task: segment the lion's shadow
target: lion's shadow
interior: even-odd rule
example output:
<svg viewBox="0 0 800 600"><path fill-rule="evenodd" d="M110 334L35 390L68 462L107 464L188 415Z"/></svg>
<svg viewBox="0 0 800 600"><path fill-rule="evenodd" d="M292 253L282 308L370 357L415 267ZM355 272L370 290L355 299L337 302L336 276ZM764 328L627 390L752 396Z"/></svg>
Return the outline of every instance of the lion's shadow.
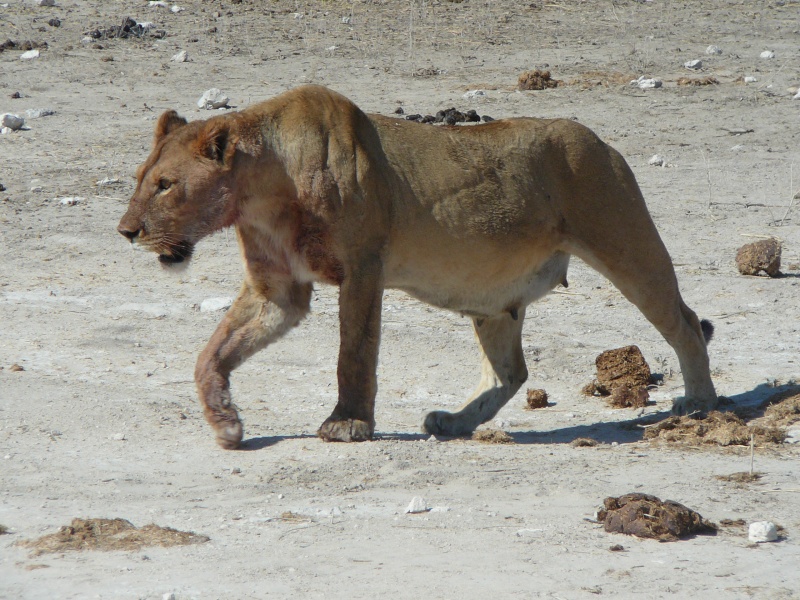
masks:
<svg viewBox="0 0 800 600"><path fill-rule="evenodd" d="M631 419L619 421L601 422L542 431L521 431L509 433L515 444L569 444L580 438L590 438L601 443L631 444L642 440L646 426L656 423L670 416L669 411L659 411ZM748 391L727 397L727 402L718 408L722 411L729 411L747 409L749 418L760 417L764 410L758 407L767 397L784 392L800 392L800 385L793 383L775 386L763 383ZM285 440L317 438L311 434L255 437L245 440L240 449L244 451L255 451L273 446ZM430 434L397 432L376 432L375 441L390 440L416 442L430 438ZM440 441L457 440L462 438L437 437Z"/></svg>

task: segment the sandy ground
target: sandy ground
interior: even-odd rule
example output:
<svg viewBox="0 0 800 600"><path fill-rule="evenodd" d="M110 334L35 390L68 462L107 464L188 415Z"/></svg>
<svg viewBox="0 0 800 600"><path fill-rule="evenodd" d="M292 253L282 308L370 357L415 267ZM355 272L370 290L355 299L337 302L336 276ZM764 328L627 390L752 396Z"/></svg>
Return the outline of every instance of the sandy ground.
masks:
<svg viewBox="0 0 800 600"><path fill-rule="evenodd" d="M755 467L764 478L743 486L714 478L749 468L749 448L684 448L642 441L642 419L664 416L683 388L676 357L654 329L600 276L574 260L568 289L529 308L524 339L531 387L547 389L553 406L526 412L523 390L492 424L512 434L514 444L488 445L466 440L431 440L417 432L427 410L458 407L478 379L478 357L469 322L390 291L385 298L375 442L348 445L323 443L313 434L335 404L337 296L334 288L319 286L310 318L281 342L252 359L233 375L233 392L246 424L246 448L232 453L218 449L197 405L192 379L194 360L222 314L197 310L203 299L235 296L242 272L233 235L222 233L199 244L192 267L180 276L163 272L152 255L132 254L115 229L133 189L135 168L147 155L157 114L173 107L192 120L209 116L194 104L206 88L221 88L238 108L306 82L329 85L371 112L431 113L452 106L499 118L513 116L569 117L588 125L627 156L673 258L686 302L718 327L710 352L717 390L740 404L753 404L798 379L800 242L798 123L800 105L788 88L800 84L800 37L797 2L559 1L542 2L302 1L181 1L177 14L139 1L59 2L52 8L11 0L0 5L0 40L47 42L38 58L24 61L18 48L0 52L0 113L50 107L56 114L26 121L30 129L0 136L0 383L0 526L0 598L199 598L591 598L800 598L800 489L797 445L755 448ZM786 529L780 542L751 547L743 528L669 544L606 533L589 519L605 497L634 491L678 500L710 519L772 520ZM144 550L33 555L15 543L53 532L76 517L124 518L139 526L151 523L210 536L205 544ZM578 392L592 378L599 351L635 343L664 381L645 410L615 410ZM741 277L733 264L737 246L771 235L784 241L783 278ZM126 17L155 23L167 36L83 42L85 32L117 25ZM539 92L515 92L519 72L542 67L569 85ZM663 79L662 89L640 90L624 83L642 75ZM402 512L415 495L435 511L413 516ZM678 87L684 77L716 77L717 85ZM580 436L602 442L586 449L569 445ZM704 61L699 74L682 67L692 58ZM648 166L653 154L664 156L667 167ZM187 50L190 62L169 61L180 50ZM487 95L467 100L461 95L477 88ZM77 205L62 205L60 197L83 197ZM714 43L722 54L704 53Z"/></svg>

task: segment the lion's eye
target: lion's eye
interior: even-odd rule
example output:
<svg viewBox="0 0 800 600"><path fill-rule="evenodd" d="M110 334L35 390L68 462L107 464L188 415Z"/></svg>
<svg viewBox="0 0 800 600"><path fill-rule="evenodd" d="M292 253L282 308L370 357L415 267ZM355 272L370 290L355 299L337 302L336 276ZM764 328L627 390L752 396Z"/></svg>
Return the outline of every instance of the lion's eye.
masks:
<svg viewBox="0 0 800 600"><path fill-rule="evenodd" d="M159 191L162 191L167 190L171 187L172 183L172 182L165 178L161 178L159 181L158 187Z"/></svg>

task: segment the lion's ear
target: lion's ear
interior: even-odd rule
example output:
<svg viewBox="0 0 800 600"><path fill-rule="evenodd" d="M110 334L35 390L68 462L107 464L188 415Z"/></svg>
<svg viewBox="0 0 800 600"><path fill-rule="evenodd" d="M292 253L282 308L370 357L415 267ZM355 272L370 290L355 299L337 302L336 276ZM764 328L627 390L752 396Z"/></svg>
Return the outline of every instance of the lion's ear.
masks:
<svg viewBox="0 0 800 600"><path fill-rule="evenodd" d="M201 155L211 160L217 161L222 164L229 165L235 152L238 139L231 134L229 129L226 124L218 122L212 122L202 129L195 142L195 149Z"/></svg>
<svg viewBox="0 0 800 600"><path fill-rule="evenodd" d="M168 110L161 115L157 123L155 131L154 142L156 144L165 136L175 129L187 124L187 120L184 118L179 116L175 110Z"/></svg>

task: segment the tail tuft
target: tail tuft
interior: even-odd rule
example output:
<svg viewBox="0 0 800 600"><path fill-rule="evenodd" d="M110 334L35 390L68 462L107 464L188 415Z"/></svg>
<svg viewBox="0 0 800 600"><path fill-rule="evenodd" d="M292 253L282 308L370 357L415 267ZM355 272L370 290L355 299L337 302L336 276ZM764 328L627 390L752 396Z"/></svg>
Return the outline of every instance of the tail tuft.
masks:
<svg viewBox="0 0 800 600"><path fill-rule="evenodd" d="M704 338L707 344L712 340L714 332L714 327L712 323L708 320L703 319L700 323Z"/></svg>

